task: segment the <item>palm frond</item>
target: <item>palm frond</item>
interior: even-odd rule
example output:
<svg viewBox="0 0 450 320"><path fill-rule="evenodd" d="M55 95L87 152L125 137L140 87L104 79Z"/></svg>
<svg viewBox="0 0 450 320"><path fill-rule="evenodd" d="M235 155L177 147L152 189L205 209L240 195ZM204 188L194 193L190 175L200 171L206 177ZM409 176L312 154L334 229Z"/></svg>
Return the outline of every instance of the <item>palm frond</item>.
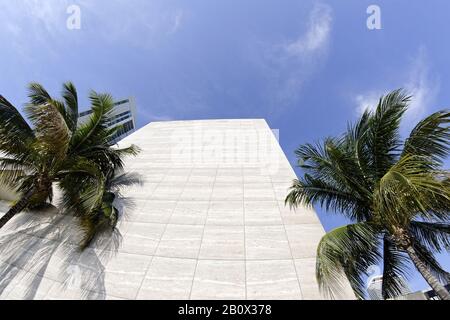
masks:
<svg viewBox="0 0 450 320"><path fill-rule="evenodd" d="M303 178L294 182L291 192L286 200L292 204L296 201L301 201L315 203L320 201L321 205L325 204L329 208L343 210L355 220L360 221L368 218L370 214L370 207L366 205L371 197L371 184L369 180L365 179L364 174L360 169L360 164L357 163L354 153L345 139L326 139L322 145L315 145L307 144L299 147L296 151L300 163L300 167L306 171Z"/></svg>
<svg viewBox="0 0 450 320"><path fill-rule="evenodd" d="M82 228L85 233L81 246L83 248L87 247L92 241L98 237L101 233L114 231L115 228L120 216L120 212L115 206L115 200L121 198L120 193L121 189L135 184L139 184L140 180L138 174L128 173L124 173L120 174L116 172L116 173L106 180L103 196L101 205L100 205L90 212L86 212L81 215Z"/></svg>
<svg viewBox="0 0 450 320"><path fill-rule="evenodd" d="M61 167L60 171L56 176L63 195L60 206L70 211L74 211L77 214L84 214L92 212L100 205L104 193L106 180L104 174L99 166L94 162L81 157L67 159L65 163Z"/></svg>
<svg viewBox="0 0 450 320"><path fill-rule="evenodd" d="M344 138L338 143L326 143L325 147L331 161L334 166L333 178L339 177L339 181L342 181L347 190L351 190L351 192L357 194L360 199L370 199L372 192L372 188L371 181L368 181L361 169L361 163L355 161L353 146L349 147Z"/></svg>
<svg viewBox="0 0 450 320"><path fill-rule="evenodd" d="M70 139L70 132L63 117L63 116L52 101L50 102L38 105L32 104L27 105L26 110L28 117L34 125L34 129L36 133L37 141L38 141L35 145L43 156L50 157L52 162L58 162L64 159L69 147Z"/></svg>
<svg viewBox="0 0 450 320"><path fill-rule="evenodd" d="M342 291L343 281L345 281L344 274L346 275L357 297L363 298L365 290L365 278L368 274L370 266L377 265L381 259L381 255L379 251L379 246L380 240L374 227L367 223L358 223L341 227L328 232L322 239L319 244L317 251L316 276L319 284L319 287L327 296L334 297Z"/></svg>
<svg viewBox="0 0 450 320"><path fill-rule="evenodd" d="M371 116L371 111L366 110L355 125L349 124L346 133L343 138L343 142L349 154L353 155L353 159L360 177L360 179L364 181L366 189L373 190L375 183L375 175L370 166L372 157L371 153L367 145L367 133L369 128L369 124Z"/></svg>
<svg viewBox="0 0 450 320"><path fill-rule="evenodd" d="M71 132L75 132L77 128L78 122L79 111L78 102L78 97L76 88L72 82L65 82L63 87L62 95L65 102L65 118L67 125Z"/></svg>
<svg viewBox="0 0 450 320"><path fill-rule="evenodd" d="M420 259L429 269L433 275L443 283L447 283L450 279L450 274L441 267L440 263L436 259L433 253L431 252L424 246L418 241L414 241L412 245L414 249L418 255Z"/></svg>
<svg viewBox="0 0 450 320"><path fill-rule="evenodd" d="M29 84L28 89L28 96L30 100L30 104L39 105L50 103L52 99L50 95L47 91L41 84L34 82L33 82Z"/></svg>
<svg viewBox="0 0 450 320"><path fill-rule="evenodd" d="M409 155L406 155L399 160L382 178L377 189L374 194L374 203L378 212L386 218L391 218L393 223L401 225L406 225L415 215L420 214L428 218L434 218L439 211L435 210L436 202L449 204L450 198L449 190L442 181L436 179L435 170L426 157Z"/></svg>
<svg viewBox="0 0 450 320"><path fill-rule="evenodd" d="M8 101L4 97L0 95L0 150L5 155L20 156L28 152L30 145L35 139L33 131L17 109Z"/></svg>
<svg viewBox="0 0 450 320"><path fill-rule="evenodd" d="M318 179L315 179L306 174L303 179L294 180L289 192L285 200L285 204L288 204L292 207L296 207L300 205L311 205L316 204L322 206L328 211L330 210L341 213L354 221L361 221L370 217L371 213L370 207L363 201L350 192L345 191Z"/></svg>
<svg viewBox="0 0 450 320"><path fill-rule="evenodd" d="M104 179L94 179L86 177L75 179L74 178L71 182L79 181L83 186L82 188L73 186L71 187L78 188L77 192L72 192L68 191L67 184L68 186L68 180L65 180L60 183L64 186L63 197L63 205L69 210L73 210L76 215L80 215L92 213L101 203L104 190Z"/></svg>
<svg viewBox="0 0 450 320"><path fill-rule="evenodd" d="M94 146L83 148L78 154L82 156L95 162L102 168L103 172L113 172L117 170L122 170L124 165L124 157L129 156L134 156L138 154L140 150L139 148L133 145L129 146L130 147L120 149L108 146L109 145L94 145Z"/></svg>
<svg viewBox="0 0 450 320"><path fill-rule="evenodd" d="M0 160L0 184L15 188L19 182L21 177L23 177L27 172L31 173L34 169L27 164L15 159L3 158L3 156Z"/></svg>
<svg viewBox="0 0 450 320"><path fill-rule="evenodd" d="M448 156L450 145L450 113L447 109L442 111L439 111L432 114L417 124L410 134L409 138L405 142L403 152L403 156L409 154L429 157L438 164L442 164L442 160Z"/></svg>
<svg viewBox="0 0 450 320"><path fill-rule="evenodd" d="M436 223L417 221L411 221L410 225L409 232L414 238L427 247L427 249L431 251L442 252L443 250L450 251L450 223Z"/></svg>
<svg viewBox="0 0 450 320"><path fill-rule="evenodd" d="M411 97L407 95L401 90L395 90L380 99L376 109L370 116L367 133L364 139L371 156L370 164L372 169L371 170L375 175L375 180L380 179L385 173L396 161L400 153L399 148L401 144L399 133L399 128L401 119L408 106Z"/></svg>
<svg viewBox="0 0 450 320"><path fill-rule="evenodd" d="M383 240L383 269L382 292L383 298L386 299L397 297L403 293L402 289L403 289L402 277L407 279L410 275L410 272L408 256L402 250L398 250L394 243L393 243L386 234Z"/></svg>
<svg viewBox="0 0 450 320"><path fill-rule="evenodd" d="M88 122L80 126L76 131L73 137L71 151L74 152L78 151L80 148L87 145L88 146L92 145L96 139L96 135L104 133L107 128L107 123L108 121L114 106L114 102L112 96L108 94L99 94L92 90L90 97L92 108L93 113L91 114Z"/></svg>

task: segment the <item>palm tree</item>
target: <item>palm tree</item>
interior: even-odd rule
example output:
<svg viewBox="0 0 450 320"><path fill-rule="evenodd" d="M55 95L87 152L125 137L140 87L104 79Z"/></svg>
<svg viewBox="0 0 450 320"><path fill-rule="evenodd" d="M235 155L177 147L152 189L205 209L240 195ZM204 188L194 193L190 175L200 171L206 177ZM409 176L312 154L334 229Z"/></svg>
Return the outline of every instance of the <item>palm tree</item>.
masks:
<svg viewBox="0 0 450 320"><path fill-rule="evenodd" d="M300 165L305 171L303 178L294 181L286 200L291 206L316 204L346 216L354 223L332 230L323 237L317 249L316 274L320 289L333 298L343 284L342 274L346 275L357 297L364 298L364 281L371 265L383 264L383 277L382 292L385 299L401 294L400 276L408 276L409 262L413 264L441 299L450 299L450 294L440 282L448 280L448 273L442 269L433 253L449 250L450 238L449 210L450 206L450 185L447 171L442 170L443 161L449 152L450 130L450 114L448 110L434 113L418 123L405 141L400 140L399 130L400 122L408 106L410 99L402 90L396 90L381 98L375 111L366 111L355 125L350 125L345 134L337 138L328 138L320 145L305 144L296 150Z"/></svg>
<svg viewBox="0 0 450 320"><path fill-rule="evenodd" d="M55 183L60 186L63 196L63 204L68 208L77 207L87 214L97 209L102 203L108 173L112 170L119 170L123 168L123 156L128 155L136 155L139 149L134 146L122 149L114 148L110 142L118 128L108 129L107 126L114 103L110 94L99 94L93 91L90 94L92 113L88 122L82 124L78 123L78 98L75 86L70 82L63 85L62 100L53 99L40 84L32 83L29 87L30 102L26 106L25 110L31 125L25 120L17 109L2 96L0 96L0 179L15 187L20 194L20 198L0 220L0 229L21 210L39 207L52 200L53 188ZM73 196L76 191L77 197Z"/></svg>
<svg viewBox="0 0 450 320"><path fill-rule="evenodd" d="M71 200L67 201L70 203L74 203L75 205L74 211L77 212L80 219L81 225L85 235L81 242L81 249L88 247L97 236L106 232L113 232L116 230L116 226L121 214L120 210L117 206L117 203L126 201L121 192L123 188L129 187L135 185L140 185L141 181L139 177L136 173L125 173L117 171L112 171L107 175L101 202L95 209L87 213L82 207L78 207L79 202ZM79 190L75 192L76 188L68 188L68 190L72 190L72 194L68 197L78 197Z"/></svg>

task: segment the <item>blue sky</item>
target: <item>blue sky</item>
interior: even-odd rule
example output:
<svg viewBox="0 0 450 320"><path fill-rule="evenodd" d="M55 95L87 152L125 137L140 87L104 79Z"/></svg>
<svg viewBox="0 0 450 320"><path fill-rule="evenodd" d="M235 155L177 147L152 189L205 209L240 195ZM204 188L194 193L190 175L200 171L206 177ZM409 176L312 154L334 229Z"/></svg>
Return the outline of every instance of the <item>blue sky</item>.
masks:
<svg viewBox="0 0 450 320"><path fill-rule="evenodd" d="M355 120L360 112L388 90L403 87L415 96L402 130L405 135L417 119L439 109L448 108L450 104L450 70L448 60L450 56L449 25L450 2L446 0L411 1L351 0L344 1L282 0L192 0L188 1L162 0L69 0L0 0L0 93L19 106L26 102L26 85L31 81L42 82L52 93L57 94L63 81L72 80L76 85L86 106L88 89L111 92L116 98L136 96L139 112L139 127L156 120L219 118L265 118L271 127L280 129L280 142L290 161L295 165L294 150L299 144L342 133L349 121ZM374 3L381 8L382 30L368 30L366 8ZM70 30L66 28L67 6L77 4L81 10L81 30ZM341 217L329 214L317 207L321 220L327 231L346 222ZM411 281L413 289L422 289L427 285L416 274ZM450 271L450 258L442 256L443 265Z"/></svg>

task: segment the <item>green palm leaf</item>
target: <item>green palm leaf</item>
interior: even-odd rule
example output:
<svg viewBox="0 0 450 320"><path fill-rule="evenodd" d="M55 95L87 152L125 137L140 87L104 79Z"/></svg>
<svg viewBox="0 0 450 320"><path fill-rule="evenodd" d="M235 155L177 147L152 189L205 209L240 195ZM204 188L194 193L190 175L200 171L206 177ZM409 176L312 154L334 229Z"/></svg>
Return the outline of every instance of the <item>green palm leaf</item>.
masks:
<svg viewBox="0 0 450 320"><path fill-rule="evenodd" d="M114 102L112 96L107 94L99 94L92 90L90 97L93 113L91 114L88 122L80 126L75 133L73 138L71 152L76 152L84 147L89 146L97 141L98 135L102 135L107 129L107 123L108 121L114 106Z"/></svg>
<svg viewBox="0 0 450 320"><path fill-rule="evenodd" d="M20 156L28 152L30 144L35 140L34 132L16 108L2 96L0 94L0 151L3 155Z"/></svg>
<svg viewBox="0 0 450 320"><path fill-rule="evenodd" d="M411 97L407 95L401 90L396 90L381 98L375 111L370 117L366 135L363 142L366 144L371 156L370 166L375 178L380 179L385 173L395 162L400 151L401 142L399 135L399 127L401 119L408 106Z"/></svg>
<svg viewBox="0 0 450 320"><path fill-rule="evenodd" d="M377 264L381 259L381 255L379 251L379 245L380 241L376 230L370 224L364 223L358 223L341 227L328 232L322 239L319 244L317 252L316 274L320 289L329 297L339 296L339 294L342 290L345 279L342 275L346 275L356 295L360 298L364 298L365 286L365 279L368 274L369 267Z"/></svg>
<svg viewBox="0 0 450 320"><path fill-rule="evenodd" d="M402 294L403 285L402 278L403 277L407 279L411 276L409 265L409 261L408 257L403 250L399 250L393 242L389 238L389 236L385 235L383 241L383 271L382 294L384 299L394 298Z"/></svg>
<svg viewBox="0 0 450 320"><path fill-rule="evenodd" d="M411 221L409 231L413 236L416 239L423 244L431 251L441 252L445 250L450 250L450 223L437 223L418 221Z"/></svg>
<svg viewBox="0 0 450 320"><path fill-rule="evenodd" d="M77 128L78 122L79 113L78 100L78 96L77 91L73 83L69 82L65 83L64 82L62 95L65 103L65 118L67 125L71 132L75 132Z"/></svg>
<svg viewBox="0 0 450 320"><path fill-rule="evenodd" d="M430 157L440 165L442 164L442 159L448 156L450 136L450 111L440 111L432 114L417 124L406 141L404 147L402 156L409 154Z"/></svg>
<svg viewBox="0 0 450 320"><path fill-rule="evenodd" d="M37 140L35 146L42 155L46 157L50 157L52 163L58 163L64 158L68 151L70 140L70 132L63 117L58 109L52 101L39 105L31 104L26 107L26 111L30 120L33 124Z"/></svg>

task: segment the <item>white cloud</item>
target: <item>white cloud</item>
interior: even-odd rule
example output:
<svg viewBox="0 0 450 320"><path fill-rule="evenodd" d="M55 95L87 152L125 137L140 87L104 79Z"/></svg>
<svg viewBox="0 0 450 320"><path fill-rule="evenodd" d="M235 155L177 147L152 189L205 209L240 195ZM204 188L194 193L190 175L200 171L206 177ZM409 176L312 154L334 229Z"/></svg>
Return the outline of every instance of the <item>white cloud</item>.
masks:
<svg viewBox="0 0 450 320"><path fill-rule="evenodd" d="M333 18L332 9L330 6L320 3L316 3L309 14L306 30L297 37L293 39L276 44L269 47L267 56L268 58L265 64L266 72L271 78L272 87L270 97L277 109L284 105L288 105L297 100L305 83L323 66L326 61L331 35Z"/></svg>
<svg viewBox="0 0 450 320"><path fill-rule="evenodd" d="M36 23L40 23L44 27L46 31L50 33L57 32L57 30L63 29L66 25L58 25L58 22L64 21L65 15L64 17L65 11L69 4L68 1L56 1L52 0L48 1L32 0L27 0L23 1L19 1L19 8L22 3L24 12L28 12L30 15L30 19L34 19Z"/></svg>
<svg viewBox="0 0 450 320"><path fill-rule="evenodd" d="M127 43L136 47L147 48L155 46L158 42L166 37L179 31L185 18L185 13L182 9L175 7L164 1L133 0L133 4L131 6L128 0L119 0L113 1L107 0L96 0L86 6L87 12L84 19L90 19L87 23L92 22L92 26L98 37L109 42L114 42Z"/></svg>
<svg viewBox="0 0 450 320"><path fill-rule="evenodd" d="M67 9L70 5L76 4L83 7L89 0L24 0L18 1L0 0L0 41L7 42L9 46L15 53L19 54L24 61L34 61L36 48L47 53L48 56L53 57L58 56L58 45L62 43L66 38L68 30L66 22L68 18Z"/></svg>
<svg viewBox="0 0 450 320"><path fill-rule="evenodd" d="M373 91L366 93L357 95L354 99L357 105L357 108L356 108L358 115L363 115L364 111L368 109L372 111L375 110L377 104L381 96L385 94L385 92L381 91Z"/></svg>
<svg viewBox="0 0 450 320"><path fill-rule="evenodd" d="M416 121L425 114L434 102L439 90L439 82L437 78L430 74L430 67L425 48L421 47L417 56L412 60L411 70L405 87L410 94L413 95L413 99L407 114L406 113L407 120Z"/></svg>
<svg viewBox="0 0 450 320"><path fill-rule="evenodd" d="M30 39L37 41L42 44L46 38L53 37L65 29L66 9L69 4L68 0L49 0L45 1L35 0L10 1L6 0L0 0L0 23L2 27L0 29L0 38L8 39L8 43L12 44L18 49L24 49L27 45Z"/></svg>
<svg viewBox="0 0 450 320"><path fill-rule="evenodd" d="M182 23L185 17L184 12L180 9L169 5L164 1L133 0L132 6L128 1L120 0L98 0L94 1L84 0L24 0L18 1L0 0L0 39L14 45L15 49L26 54L30 55L34 47L39 46L45 47L47 51L55 50L55 46L63 42L69 31L65 25L69 15L66 10L71 5L78 5L81 10L81 30L74 31L101 41L126 43L137 46L144 47L152 46L160 39L166 35L175 33L182 27ZM72 42L77 38L72 37Z"/></svg>
<svg viewBox="0 0 450 320"><path fill-rule="evenodd" d="M425 48L421 47L416 55L411 60L408 66L408 70L403 77L400 82L396 87L372 90L363 94L357 94L354 98L358 115L362 114L367 109L374 110L380 97L395 88L403 88L412 98L409 108L405 115L405 123L408 125L416 122L425 115L433 103L439 91L439 82L435 75L431 74L430 69L430 65Z"/></svg>
<svg viewBox="0 0 450 320"><path fill-rule="evenodd" d="M285 45L286 52L290 55L302 58L326 49L328 45L332 22L332 10L328 5L316 4L310 14L308 28L305 34L301 35L298 39Z"/></svg>
<svg viewBox="0 0 450 320"><path fill-rule="evenodd" d="M55 34L65 30L66 26L65 21L67 17L66 10L74 1L66 0L48 0L44 1L40 0L24 0L18 1L0 0L0 11L1 23L7 25L5 32L12 32L17 35L19 31L26 32L30 32L34 35L38 35L43 32L50 34ZM79 0L74 2L80 5L84 5L84 0Z"/></svg>

